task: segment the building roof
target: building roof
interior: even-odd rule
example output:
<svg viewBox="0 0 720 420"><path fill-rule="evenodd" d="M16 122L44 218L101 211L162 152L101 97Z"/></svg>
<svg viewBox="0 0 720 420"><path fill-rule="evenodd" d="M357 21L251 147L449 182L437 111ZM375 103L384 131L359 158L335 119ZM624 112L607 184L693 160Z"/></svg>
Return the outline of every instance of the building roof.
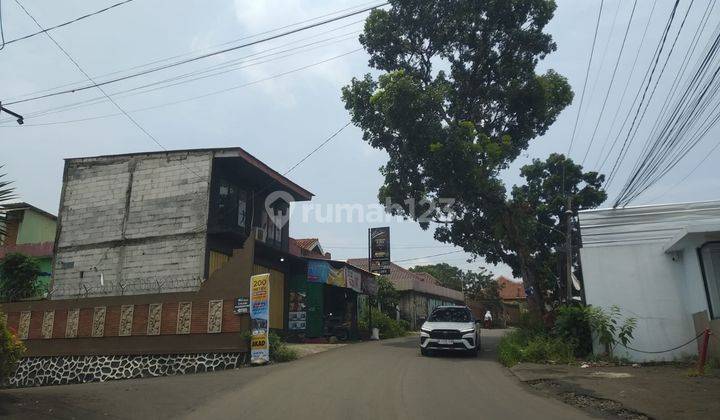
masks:
<svg viewBox="0 0 720 420"><path fill-rule="evenodd" d="M240 147L226 147L223 148L180 149L120 154L112 155L104 155L87 157L65 158L66 161L90 160L99 159L130 157L185 153L212 153L214 157L221 158L239 157L249 164L267 175L305 200L310 200L314 194L298 185L270 167Z"/></svg>
<svg viewBox="0 0 720 420"><path fill-rule="evenodd" d="M583 248L621 246L635 244L658 243L665 251L670 252L679 248L683 245L681 240L687 235L708 236L706 240L717 240L720 236L720 201L634 206L612 209L596 209L578 212Z"/></svg>
<svg viewBox="0 0 720 420"><path fill-rule="evenodd" d="M499 295L502 300L522 300L526 299L526 294L522 282L514 281L507 278L503 276L501 276L496 279L499 287Z"/></svg>
<svg viewBox="0 0 720 420"><path fill-rule="evenodd" d="M461 302L465 301L462 292L444 287L437 284L437 279L431 276L432 280L426 276L419 275L391 262L390 267L390 273L388 277L398 291L414 291ZM368 270L368 258L353 258L346 261L356 267Z"/></svg>
<svg viewBox="0 0 720 420"><path fill-rule="evenodd" d="M57 220L57 216L41 209L28 203L24 202L19 202L13 203L4 204L0 206L0 210L7 212L12 211L28 210L32 210L49 218L53 220Z"/></svg>
<svg viewBox="0 0 720 420"><path fill-rule="evenodd" d="M321 253L323 253L322 248L320 245L319 240L318 238L298 238L300 239L295 239L296 242L299 247L308 251L312 251L315 247L319 247Z"/></svg>
<svg viewBox="0 0 720 420"><path fill-rule="evenodd" d="M440 285L440 281L429 273L423 272L413 272L414 275L423 279L424 280L433 284Z"/></svg>

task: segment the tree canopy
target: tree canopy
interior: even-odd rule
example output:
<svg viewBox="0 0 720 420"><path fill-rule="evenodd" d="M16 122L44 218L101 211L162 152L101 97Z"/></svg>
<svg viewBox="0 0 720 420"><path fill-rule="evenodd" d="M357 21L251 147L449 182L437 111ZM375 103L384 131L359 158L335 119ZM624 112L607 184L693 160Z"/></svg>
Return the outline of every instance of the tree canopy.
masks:
<svg viewBox="0 0 720 420"><path fill-rule="evenodd" d="M435 239L456 245L493 263L506 262L522 276L526 289L539 291L537 265L532 256L541 241L534 241L538 227L549 216L534 213L533 200L546 199L539 192L551 170L554 177L559 154L547 161L545 169L538 161L529 166L523 176L536 183L508 191L500 176L528 145L531 140L545 133L563 109L572 101L573 93L565 78L551 69L540 75L536 71L537 63L556 48L551 36L542 31L553 16L556 5L552 0L528 0L428 2L420 0L392 0L390 10L374 10L367 19L360 41L370 55L369 64L382 73L376 78L368 74L343 88L343 99L354 123L363 130L363 139L372 146L388 152L389 160L380 170L385 178L377 196L390 212L416 220L424 229L436 222ZM536 308L542 308L542 296L530 293ZM436 205L446 198L453 200L447 205Z"/></svg>
<svg viewBox="0 0 720 420"><path fill-rule="evenodd" d="M20 299L36 296L40 290L37 283L37 278L41 273L40 267L38 262L35 258L18 253L8 253L0 262L0 297L6 301L14 301Z"/></svg>

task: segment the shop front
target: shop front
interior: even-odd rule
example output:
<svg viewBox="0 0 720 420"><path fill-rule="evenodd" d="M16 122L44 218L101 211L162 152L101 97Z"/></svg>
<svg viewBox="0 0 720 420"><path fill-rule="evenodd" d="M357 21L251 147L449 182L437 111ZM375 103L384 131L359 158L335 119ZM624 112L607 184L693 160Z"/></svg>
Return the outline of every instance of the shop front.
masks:
<svg viewBox="0 0 720 420"><path fill-rule="evenodd" d="M335 337L340 340L355 339L359 338L358 327L358 297L376 290L376 281L371 273L351 266L344 262L324 259L305 258L307 269L304 275L295 275L290 278L288 298L288 337L297 340L330 338Z"/></svg>

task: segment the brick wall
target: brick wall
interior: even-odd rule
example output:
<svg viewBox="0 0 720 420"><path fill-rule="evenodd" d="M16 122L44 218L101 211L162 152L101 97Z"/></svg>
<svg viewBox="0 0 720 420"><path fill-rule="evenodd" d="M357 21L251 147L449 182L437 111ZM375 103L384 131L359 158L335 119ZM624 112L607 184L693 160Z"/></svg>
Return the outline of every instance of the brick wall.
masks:
<svg viewBox="0 0 720 420"><path fill-rule="evenodd" d="M25 341L29 348L36 341L52 341L61 340L66 346L73 340L81 341L86 338L95 341L104 340L109 338L120 339L118 349L123 349L123 339L127 339L128 343L136 337L148 336L148 327L151 304L139 304L133 305L131 336L120 336L120 325L122 321L121 310L122 305L117 305L82 307L70 307L54 309L31 310L28 332L28 337ZM237 315L233 313L234 300L230 299L224 300L220 314L222 321L221 330L217 333L212 333L208 320L209 302L214 299L199 299L190 301L192 305L190 323L190 335L205 336L226 333L236 333L239 340L239 332L247 327L247 315ZM160 314L160 336L189 335L187 334L178 334L178 312L180 308L179 302L164 301ZM92 337L93 315L98 308L105 308L104 334L100 337ZM65 333L68 326L68 313L75 309L79 309L79 314L76 337L67 338ZM20 324L21 312L13 311L7 311L7 324L10 329L18 332L18 336L22 336L22 328ZM43 320L44 314L49 311L54 312L54 321L52 325L52 338L43 338L42 333ZM80 345L73 350L82 350ZM243 350L240 346L235 350ZM165 352L170 351L166 347Z"/></svg>
<svg viewBox="0 0 720 420"><path fill-rule="evenodd" d="M77 159L67 160L60 214L58 246L55 262L52 299L176 292L198 290L204 274L205 238L209 192L209 178L212 154L204 152L174 152L169 154L121 156Z"/></svg>

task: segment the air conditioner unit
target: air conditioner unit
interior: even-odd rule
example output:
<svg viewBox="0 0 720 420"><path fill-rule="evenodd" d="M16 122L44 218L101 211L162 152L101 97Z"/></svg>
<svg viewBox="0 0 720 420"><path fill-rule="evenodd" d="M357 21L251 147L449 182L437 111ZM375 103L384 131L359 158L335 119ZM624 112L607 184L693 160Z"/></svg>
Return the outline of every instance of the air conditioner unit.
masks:
<svg viewBox="0 0 720 420"><path fill-rule="evenodd" d="M254 233L254 237L256 241L265 242L266 240L266 229L260 227L256 227L253 229Z"/></svg>

